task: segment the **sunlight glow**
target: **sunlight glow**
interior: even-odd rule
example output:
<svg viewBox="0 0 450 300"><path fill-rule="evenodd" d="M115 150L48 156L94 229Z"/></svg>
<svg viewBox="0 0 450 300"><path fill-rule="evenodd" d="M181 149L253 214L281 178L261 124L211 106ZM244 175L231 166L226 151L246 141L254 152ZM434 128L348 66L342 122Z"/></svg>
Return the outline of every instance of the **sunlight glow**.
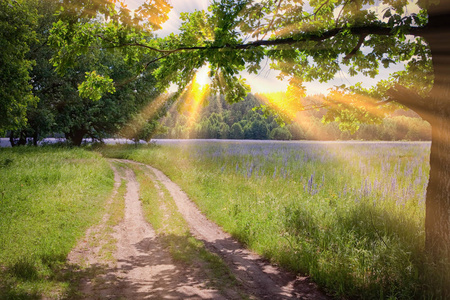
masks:
<svg viewBox="0 0 450 300"><path fill-rule="evenodd" d="M304 97L304 92L303 88L298 86L292 81L285 92L277 92L260 94L256 94L258 99L273 110L286 122L298 125L305 134L307 131L311 138L317 140L326 139L326 133L321 132L318 130L309 130L314 127L310 111L315 109L318 110L324 102L324 97Z"/></svg>
<svg viewBox="0 0 450 300"><path fill-rule="evenodd" d="M146 124L148 120L155 116L158 112L169 99L168 94L161 94L155 99L151 102L145 107L125 125L119 133L120 136L124 136L128 137L137 136L142 129Z"/></svg>
<svg viewBox="0 0 450 300"><path fill-rule="evenodd" d="M194 76L192 83L188 87L181 97L184 102L184 109L188 114L187 127L192 131L193 127L198 120L200 115L202 105L209 95L209 77L208 77L210 69L209 65L205 65L204 67L200 68Z"/></svg>

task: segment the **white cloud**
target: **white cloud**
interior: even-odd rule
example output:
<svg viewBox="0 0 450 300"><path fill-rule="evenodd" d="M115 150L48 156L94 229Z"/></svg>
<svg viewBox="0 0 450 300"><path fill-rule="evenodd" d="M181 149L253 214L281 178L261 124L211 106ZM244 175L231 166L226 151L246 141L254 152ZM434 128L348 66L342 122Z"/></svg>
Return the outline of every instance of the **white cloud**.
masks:
<svg viewBox="0 0 450 300"><path fill-rule="evenodd" d="M253 74L249 74L248 72L241 72L241 76L246 79L247 83L251 86L251 93L267 93L281 91L285 91L288 85L288 81L283 81L275 77L279 74L279 71L272 70L268 70L262 71L257 75Z"/></svg>
<svg viewBox="0 0 450 300"><path fill-rule="evenodd" d="M168 21L162 25L162 29L157 31L156 30L156 34L163 37L168 35L171 33L179 33L179 28L181 24L180 15L181 12L193 12L196 10L207 10L210 0L188 0L190 1L182 0L171 0L169 1L173 8L170 12ZM141 1L139 0L133 0L136 1Z"/></svg>

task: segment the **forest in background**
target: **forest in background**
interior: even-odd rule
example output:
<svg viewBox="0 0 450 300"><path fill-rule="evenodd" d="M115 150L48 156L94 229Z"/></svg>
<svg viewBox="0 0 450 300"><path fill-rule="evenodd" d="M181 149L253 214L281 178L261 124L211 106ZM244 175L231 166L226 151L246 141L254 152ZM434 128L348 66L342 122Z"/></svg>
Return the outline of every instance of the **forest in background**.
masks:
<svg viewBox="0 0 450 300"><path fill-rule="evenodd" d="M326 108L308 110L298 113L296 119L289 124L280 124L273 115L266 116L257 108L264 104L259 94L249 94L243 101L232 104L227 103L223 96L211 97L203 105L196 122L189 122L190 116L188 110L183 112L176 109L176 104L173 109L168 109L167 115L161 119L159 131L154 138L185 139L251 139L262 140L266 139L281 140L376 140L397 141L401 140L414 141L427 141L431 139L431 130L429 124L423 120L413 111L398 109L389 114L378 124L360 124L358 130L353 134L347 131L340 131L338 122L323 123L323 118L326 113ZM302 101L302 105L314 103L318 107L325 101L323 95L307 96Z"/></svg>

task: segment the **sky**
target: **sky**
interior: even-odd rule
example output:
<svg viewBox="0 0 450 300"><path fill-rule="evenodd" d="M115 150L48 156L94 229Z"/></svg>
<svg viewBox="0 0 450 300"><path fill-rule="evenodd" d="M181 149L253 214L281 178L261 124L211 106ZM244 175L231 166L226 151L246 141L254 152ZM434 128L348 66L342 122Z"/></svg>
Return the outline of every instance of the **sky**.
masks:
<svg viewBox="0 0 450 300"><path fill-rule="evenodd" d="M327 94L329 89L344 84L349 86L361 81L363 86L368 87L372 86L382 79L387 79L391 73L405 69L403 64L393 65L388 69L380 67L378 76L371 78L360 75L353 77L349 76L345 68L336 75L334 79L326 83L314 82L305 82L306 91L307 95L322 94ZM279 71L270 69L270 62L266 61L262 63L262 67L258 75L250 74L243 70L240 75L245 78L252 89L252 93L267 93L272 92L285 91L288 84L286 81L282 81L277 78ZM173 8L169 14L169 20L162 25L163 29L156 32L157 36L164 36L170 33L177 33L181 22L179 17L181 12L192 12L196 10L207 10L209 0L169 0ZM143 0L126 0L129 9L135 9L141 4ZM380 5L374 9L378 12L382 13L384 7L381 0L376 0ZM412 5L407 9L411 12L417 9Z"/></svg>

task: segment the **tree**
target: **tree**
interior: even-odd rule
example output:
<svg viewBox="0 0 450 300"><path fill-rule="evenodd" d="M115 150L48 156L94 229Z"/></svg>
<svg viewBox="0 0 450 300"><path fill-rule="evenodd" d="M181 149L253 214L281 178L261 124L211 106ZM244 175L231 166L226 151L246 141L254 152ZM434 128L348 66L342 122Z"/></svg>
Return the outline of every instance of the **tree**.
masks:
<svg viewBox="0 0 450 300"><path fill-rule="evenodd" d="M229 136L230 136L231 139L243 139L244 137L244 132L240 124L238 123L234 123L231 127Z"/></svg>
<svg viewBox="0 0 450 300"><path fill-rule="evenodd" d="M26 54L25 58L35 63L29 72L31 91L33 95L38 103L32 103L27 106L26 111L26 122L15 128L22 140L27 137L33 137L33 144L37 145L39 136L50 133L55 129L55 110L53 106L56 98L61 97L62 93L63 80L55 73L50 61L53 54L52 50L47 44L49 33L53 23L57 20L56 13L60 7L59 1L55 0L49 0L44 2L36 1L27 1L28 9L34 12L36 21L32 28L36 38L28 42L29 50ZM11 131L11 137L16 132ZM24 144L23 140L18 142Z"/></svg>
<svg viewBox="0 0 450 300"><path fill-rule="evenodd" d="M269 135L269 133L266 125L264 121L258 119L251 122L244 128L245 136L246 139L250 139L261 140L268 139Z"/></svg>
<svg viewBox="0 0 450 300"><path fill-rule="evenodd" d="M99 40L106 46L122 47L127 46L136 55L147 51L159 53L160 66L155 72L161 88L177 82L181 91L191 82L197 70L208 62L212 79L211 90L223 94L228 102L236 102L247 94L249 88L237 73L245 69L251 73L257 73L265 56L272 60L272 67L282 71L281 76L289 80L292 87L301 92L304 88L303 81L317 80L326 81L331 79L345 66L351 75L362 74L375 77L381 64L385 67L397 62L406 62L406 71L393 74L391 80L381 82L375 89L364 89L360 86L337 88L328 99L329 108L326 121L341 121L340 129L355 131L359 122L380 122L385 107L394 101L413 110L430 123L432 130L432 142L430 160L431 169L426 201L426 248L433 261L437 264L450 257L450 84L448 56L450 52L448 21L450 14L450 2L442 0L420 0L416 3L421 10L417 13L408 13L406 7L409 2L405 0L384 0L382 14L370 8L374 0L312 0L308 2L297 0L217 0L212 2L209 13L201 11L182 15L183 22L178 35L171 35L158 41L143 41L125 26L113 21L94 28L86 26L70 31L68 25L60 23L55 28L61 50L55 61L59 64ZM89 31L91 38L81 39ZM450 295L450 284L445 294ZM379 100L387 100L381 105Z"/></svg>
<svg viewBox="0 0 450 300"><path fill-rule="evenodd" d="M73 145L80 145L85 136L100 140L109 135L120 135L127 138L148 140L151 136L150 128L156 132L157 128L152 120L156 117L160 117L160 113L164 108L161 104L161 99L155 86L154 78L150 72L145 72L137 79L127 83L129 78L134 76L134 69L125 63L121 55L113 52L102 51L97 53L93 52L79 57L80 65L66 71L62 78L63 84L61 93L62 97L53 100L52 107L55 107L55 131L64 133ZM104 95L99 100L94 100L80 96L79 87L83 81L90 66L98 68L98 62L104 66L100 70L118 83L115 93Z"/></svg>
<svg viewBox="0 0 450 300"><path fill-rule="evenodd" d="M276 127L278 128L274 128L270 133L270 139L277 140L290 140L292 139L292 135L286 127Z"/></svg>
<svg viewBox="0 0 450 300"><path fill-rule="evenodd" d="M31 92L29 71L33 64L32 60L27 59L26 55L29 50L29 44L35 39L35 33L32 29L35 21L35 15L30 9L25 1L19 0L5 0L0 2L0 45L1 45L0 58L0 136L7 130L14 130L19 126L25 124L26 120L25 113L28 105L34 105L36 101Z"/></svg>
<svg viewBox="0 0 450 300"><path fill-rule="evenodd" d="M222 139L227 139L229 136L230 128L226 123L222 123L220 124L219 133L219 138Z"/></svg>
<svg viewBox="0 0 450 300"><path fill-rule="evenodd" d="M306 138L303 130L299 125L294 123L287 126L287 128L291 134L293 140L301 140Z"/></svg>
<svg viewBox="0 0 450 300"><path fill-rule="evenodd" d="M53 132L62 132L73 145L80 145L84 137L100 140L105 137L117 134L134 140L142 139L147 141L160 129L155 120L160 117L164 109L161 99L158 94L151 71L153 66L141 71L141 65L126 60L118 49L106 49L94 48L78 57L77 62L67 67L58 74L50 61L56 51L47 45L53 24L59 21L64 16L56 14L60 7L60 1L47 1L43 3L35 3L39 15L37 28L38 38L36 44L31 45L31 49L28 55L36 62L36 66L30 72L34 95L40 99L37 107L32 107L27 110L28 126L21 128L34 134ZM87 97L81 93L83 82L87 76L92 76L92 69L97 74L103 74L115 81L114 94L108 93L94 99ZM99 21L91 20L89 24L93 25Z"/></svg>

